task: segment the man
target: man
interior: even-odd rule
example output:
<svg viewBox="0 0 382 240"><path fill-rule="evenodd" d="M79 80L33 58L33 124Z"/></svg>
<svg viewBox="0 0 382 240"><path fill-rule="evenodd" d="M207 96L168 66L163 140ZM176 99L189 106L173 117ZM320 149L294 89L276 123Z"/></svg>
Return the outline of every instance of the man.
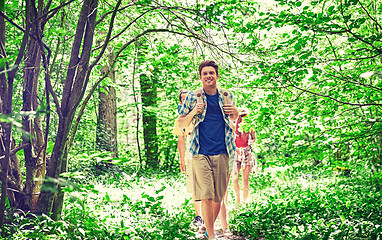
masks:
<svg viewBox="0 0 382 240"><path fill-rule="evenodd" d="M187 96L183 105L180 111L179 124L182 128L188 126L195 117L195 130L190 132L191 143L190 150L193 155L192 160L194 184L194 200L201 200L202 213L206 229L206 236L210 239L215 239L214 224L220 210L222 200L225 194L227 187L227 182L230 171L230 159L234 160L235 154L235 145L233 135L233 131L230 125L230 120L235 121L238 116L238 109L232 104L223 104L223 90L217 87L217 82L219 78L218 65L213 61L205 61L200 64L199 69L199 76L203 86L202 92L203 102L198 102L195 92L190 92ZM227 96L233 103L233 95L230 91Z"/></svg>

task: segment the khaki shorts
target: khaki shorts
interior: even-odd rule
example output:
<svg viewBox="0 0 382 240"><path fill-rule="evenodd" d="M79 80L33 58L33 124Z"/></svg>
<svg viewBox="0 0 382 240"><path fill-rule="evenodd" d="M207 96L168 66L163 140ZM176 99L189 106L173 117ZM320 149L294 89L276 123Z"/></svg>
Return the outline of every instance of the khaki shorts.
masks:
<svg viewBox="0 0 382 240"><path fill-rule="evenodd" d="M204 155L198 154L197 156L193 156L192 160L194 187L193 196L194 200L213 199L214 202L219 203L221 202L225 194L227 187L227 180L229 173L229 158L227 154L222 154L210 156L211 155Z"/></svg>

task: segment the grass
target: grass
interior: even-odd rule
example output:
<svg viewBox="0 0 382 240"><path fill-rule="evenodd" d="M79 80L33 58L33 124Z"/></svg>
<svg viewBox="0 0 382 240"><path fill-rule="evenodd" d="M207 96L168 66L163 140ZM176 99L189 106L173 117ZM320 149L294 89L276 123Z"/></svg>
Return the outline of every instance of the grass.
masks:
<svg viewBox="0 0 382 240"><path fill-rule="evenodd" d="M234 213L232 223L234 231L251 239L263 238L268 239L382 239L382 205L381 178L368 174L367 171L361 172L354 172L351 177L340 176L332 171L332 168L315 169L315 172L306 174L306 170L292 167L268 169L251 177L251 188L255 193L250 204Z"/></svg>
<svg viewBox="0 0 382 240"><path fill-rule="evenodd" d="M250 175L250 203L232 212L230 218L231 228L235 234L251 239L382 239L382 218L381 175L373 175L364 169L359 170L353 169L350 177L341 176L330 167L311 167L303 165L282 167L269 167ZM132 171L115 168L106 173L95 175L90 172L68 176L80 187L76 190L68 192L61 221L54 222L47 216L24 215L10 216L6 225L1 229L4 237L10 239L174 239L195 239L194 234L190 229L190 223L193 219L193 209L190 195L186 194L185 177L179 173L150 172L143 175L137 175ZM230 189L230 204L233 205L233 193Z"/></svg>

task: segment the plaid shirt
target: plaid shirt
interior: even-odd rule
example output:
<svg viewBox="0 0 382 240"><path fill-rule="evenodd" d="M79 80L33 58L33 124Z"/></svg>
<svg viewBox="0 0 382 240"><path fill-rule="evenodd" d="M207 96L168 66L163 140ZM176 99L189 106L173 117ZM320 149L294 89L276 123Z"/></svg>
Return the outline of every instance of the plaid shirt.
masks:
<svg viewBox="0 0 382 240"><path fill-rule="evenodd" d="M235 154L236 148L235 144L233 131L229 124L229 120L228 115L224 114L223 109L223 105L224 105L223 101L222 90L218 87L218 93L219 95L218 100L222 113L225 123L225 142L227 150L228 155L231 161L235 158ZM194 131L191 131L189 138L190 143L190 147L189 151L194 155L198 155L200 147L199 140L199 123L204 121L206 113L207 107L207 100L205 95L204 90L202 90L203 98L204 103L206 103L202 114L195 115L191 123L192 125L196 120ZM197 102L196 96L192 90L186 97L185 101L180 110L180 114L185 116L196 106ZM232 103L234 103L233 98L234 97L231 91L229 91L229 97Z"/></svg>

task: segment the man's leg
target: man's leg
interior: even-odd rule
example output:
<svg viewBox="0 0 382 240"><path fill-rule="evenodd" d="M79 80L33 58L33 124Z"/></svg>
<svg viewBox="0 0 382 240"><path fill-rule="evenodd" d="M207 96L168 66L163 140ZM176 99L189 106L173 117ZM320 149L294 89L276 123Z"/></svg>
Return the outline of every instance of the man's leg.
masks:
<svg viewBox="0 0 382 240"><path fill-rule="evenodd" d="M236 198L234 199L236 199L236 203L240 203L240 194L239 177L240 168L238 165L237 169L236 174L234 169L232 172L232 176L233 186Z"/></svg>
<svg viewBox="0 0 382 240"><path fill-rule="evenodd" d="M201 216L201 201L199 201L193 200L194 204L194 208L196 215L197 216Z"/></svg>
<svg viewBox="0 0 382 240"><path fill-rule="evenodd" d="M222 203L220 202L221 203L217 203L213 201L212 200L212 204L214 209L214 224L216 220L219 215L221 208Z"/></svg>
<svg viewBox="0 0 382 240"><path fill-rule="evenodd" d="M227 213L228 195L228 190L229 180L230 176L228 176L227 183L227 189L222 202L220 210L219 215L221 222L223 231L225 231L228 227Z"/></svg>
<svg viewBox="0 0 382 240"><path fill-rule="evenodd" d="M209 239L213 239L215 237L214 234L214 222L215 216L214 218L215 212L215 207L217 207L213 203L212 199L204 199L202 200L201 201L201 208L205 225L209 238Z"/></svg>
<svg viewBox="0 0 382 240"><path fill-rule="evenodd" d="M249 176L251 168L250 165L246 165L244 169L243 170L243 196L244 204L248 203L247 202L247 200L249 193Z"/></svg>

